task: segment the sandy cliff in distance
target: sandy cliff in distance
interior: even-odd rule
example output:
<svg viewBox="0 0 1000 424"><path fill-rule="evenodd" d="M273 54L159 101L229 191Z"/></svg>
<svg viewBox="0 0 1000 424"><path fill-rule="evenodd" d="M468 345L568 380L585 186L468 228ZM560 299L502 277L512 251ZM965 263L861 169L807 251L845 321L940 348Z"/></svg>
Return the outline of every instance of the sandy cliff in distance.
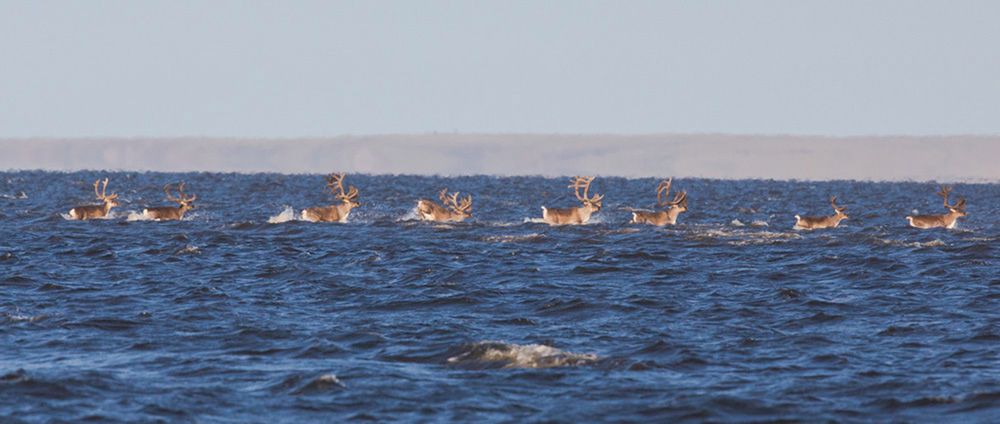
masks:
<svg viewBox="0 0 1000 424"><path fill-rule="evenodd" d="M974 181L1000 181L1000 136L870 137L835 138L812 136L674 135L512 135L430 134L416 135L343 136L325 139L258 140L254 139L0 139L0 169L35 169L58 170L101 169L119 170L324 173L336 170L365 173L543 175L599 174L634 177L653 176L826 180L833 179Z"/></svg>

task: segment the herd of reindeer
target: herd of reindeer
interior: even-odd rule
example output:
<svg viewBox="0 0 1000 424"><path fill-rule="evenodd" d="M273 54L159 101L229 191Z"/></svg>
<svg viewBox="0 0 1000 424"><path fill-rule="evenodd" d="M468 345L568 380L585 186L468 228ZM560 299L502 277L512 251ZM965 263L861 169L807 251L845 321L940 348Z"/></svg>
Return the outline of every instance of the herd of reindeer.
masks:
<svg viewBox="0 0 1000 424"><path fill-rule="evenodd" d="M603 195L590 196L589 189L595 177L577 177L572 178L570 187L582 205L574 208L549 208L542 206L542 220L549 225L575 225L587 223L593 214L601 211ZM301 211L301 219L317 222L345 222L353 209L361 205L357 199L360 192L354 186L344 189L343 182L345 174L330 174L327 178L327 186L333 193L339 204L307 208ZM633 210L631 223L661 226L676 224L680 214L688 210L686 191L680 191L670 200L672 178L660 182L656 189L658 211ZM472 216L472 195L461 198L459 192L450 193L446 187L438 195L440 203L430 199L417 200L416 211L421 220L441 222L460 222ZM952 205L947 201L952 188L943 186L937 194L944 199L943 206L948 212L944 214L906 216L910 226L923 229L936 228L955 228L958 218L966 216L964 197ZM197 196L190 196L184 193L185 183L169 184L163 188L168 200L177 203L176 207L168 206L143 209L143 217L153 220L180 220L193 206ZM94 182L95 195L102 204L76 207L68 211L71 219L82 220L106 217L112 208L119 205L116 194L106 195L108 178ZM836 228L848 215L844 212L847 208L836 203L837 197L833 196L830 201L835 214L827 216L795 216L794 229L813 229Z"/></svg>

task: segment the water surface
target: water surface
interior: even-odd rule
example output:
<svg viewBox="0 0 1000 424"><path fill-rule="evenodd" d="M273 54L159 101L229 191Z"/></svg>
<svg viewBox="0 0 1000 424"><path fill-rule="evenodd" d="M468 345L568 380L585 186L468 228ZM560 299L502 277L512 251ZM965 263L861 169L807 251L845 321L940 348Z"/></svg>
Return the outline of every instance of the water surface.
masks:
<svg viewBox="0 0 1000 424"><path fill-rule="evenodd" d="M605 207L588 226L552 228L537 222L541 208L574 205L566 179L348 175L347 183L359 187L362 205L343 225L291 221L300 208L331 203L321 175L12 172L0 174L0 417L28 421L83 421L196 420L292 422L344 419L396 420L745 421L780 419L858 421L997 421L1000 413L1000 268L997 262L999 186L959 184L953 194L967 197L969 215L954 231L908 229L904 215L942 211L933 183L912 183L674 180L674 187L688 190L690 210L670 229L628 225L629 208L653 206L657 179L597 178L591 191L606 194ZM475 195L473 220L448 226L414 221L413 206L418 197L433 197L442 186ZM182 222L129 221L129 215L147 206L165 204L161 185L184 179L198 207ZM78 223L63 218L70 207L92 201L91 182L107 174L123 202L110 219ZM795 214L827 214L834 193L852 216L834 231L791 231Z"/></svg>

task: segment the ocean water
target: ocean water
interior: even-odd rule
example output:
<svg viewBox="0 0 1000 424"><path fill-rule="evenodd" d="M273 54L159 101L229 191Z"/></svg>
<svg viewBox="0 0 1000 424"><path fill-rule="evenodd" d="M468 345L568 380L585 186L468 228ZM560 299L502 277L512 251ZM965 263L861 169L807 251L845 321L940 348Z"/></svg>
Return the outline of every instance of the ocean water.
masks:
<svg viewBox="0 0 1000 424"><path fill-rule="evenodd" d="M574 206L567 179L348 175L346 183L359 187L362 205L345 224L319 224L295 220L301 208L331 203L321 175L0 172L0 421L156 421L286 422L355 420L388 421L737 421L786 420L989 422L1000 421L1000 185L958 183L953 194L968 197L968 215L954 230L916 230L906 226L905 215L942 211L932 183L728 181L675 178L674 188L688 190L690 210L674 228L629 225L630 209L653 205L657 179L597 178L591 191L606 194L604 208L590 225L552 228L538 222L541 206ZM413 206L419 197L433 197L444 186L475 196L471 221L446 225L415 221ZM181 223L135 220L143 207L163 204L162 184L184 180L199 206ZM106 175L123 203L110 219L79 222L63 218L70 207L92 201L91 182ZM794 215L827 214L832 193L847 207L850 218L833 231L793 231Z"/></svg>

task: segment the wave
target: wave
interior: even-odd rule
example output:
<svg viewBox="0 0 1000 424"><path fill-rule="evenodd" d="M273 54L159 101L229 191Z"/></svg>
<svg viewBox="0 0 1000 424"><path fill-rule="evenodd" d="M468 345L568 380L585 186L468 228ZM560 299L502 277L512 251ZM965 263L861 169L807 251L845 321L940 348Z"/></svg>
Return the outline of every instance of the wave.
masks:
<svg viewBox="0 0 1000 424"><path fill-rule="evenodd" d="M599 360L596 354L580 354L568 352L550 346L539 344L522 345L491 341L484 341L464 346L461 353L451 357L446 361L450 364L475 367L489 367L499 365L500 368L547 368L571 366L593 365Z"/></svg>
<svg viewBox="0 0 1000 424"><path fill-rule="evenodd" d="M537 241L545 238L544 235L537 233L529 233L531 234L515 235L492 235L483 237L482 240L487 242L502 243L520 242L529 241Z"/></svg>
<svg viewBox="0 0 1000 424"><path fill-rule="evenodd" d="M8 194L0 194L0 199L13 200L19 200L26 199L28 198L27 194L23 191L21 191L14 195Z"/></svg>
<svg viewBox="0 0 1000 424"><path fill-rule="evenodd" d="M934 247L942 247L947 245L944 241L937 239L925 242L910 242L901 240L878 238L875 240L881 244L897 247L917 248Z"/></svg>

